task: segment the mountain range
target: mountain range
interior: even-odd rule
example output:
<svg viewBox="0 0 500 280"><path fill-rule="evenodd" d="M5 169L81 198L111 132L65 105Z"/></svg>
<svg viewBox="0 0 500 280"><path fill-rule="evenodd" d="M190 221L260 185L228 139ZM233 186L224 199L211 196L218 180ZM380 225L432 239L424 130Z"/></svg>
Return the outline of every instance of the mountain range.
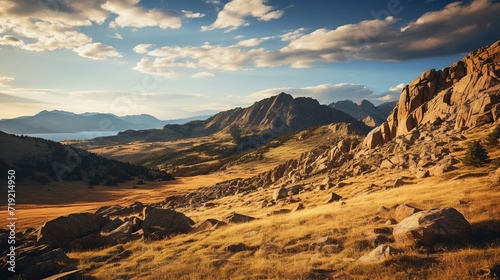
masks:
<svg viewBox="0 0 500 280"><path fill-rule="evenodd" d="M345 101L332 102L329 106L336 109L348 114L353 117L364 122L367 126L373 127L377 126L384 122L396 105L397 101L386 102L376 106L368 100L363 100L358 103L357 104L350 100L343 100Z"/></svg>
<svg viewBox="0 0 500 280"><path fill-rule="evenodd" d="M25 116L12 119L6 119L0 120L0 131L13 134L27 134L50 133L66 133L86 131L123 131L131 129L139 130L144 129L160 128L167 124L182 124L194 120L206 119L210 116L198 116L181 119L162 121L148 114L117 116L113 114L96 113L86 112L88 113L77 114L70 112L55 110L50 111L44 110L33 116Z"/></svg>
<svg viewBox="0 0 500 280"><path fill-rule="evenodd" d="M315 99L302 97L294 98L290 95L282 92L281 94L255 102L252 106L245 108L237 108L219 113L203 121L194 121L181 125L166 124L162 129L156 129L136 131L128 131L120 132L117 136L101 137L97 139L98 143L123 143L131 141L167 141L184 138L199 137L220 133L236 133L240 136L246 136L251 135L255 137L265 138L269 141L283 135L300 131L316 126L342 122L351 123L358 129L362 131L369 131L369 127L346 113L326 105L322 105Z"/></svg>

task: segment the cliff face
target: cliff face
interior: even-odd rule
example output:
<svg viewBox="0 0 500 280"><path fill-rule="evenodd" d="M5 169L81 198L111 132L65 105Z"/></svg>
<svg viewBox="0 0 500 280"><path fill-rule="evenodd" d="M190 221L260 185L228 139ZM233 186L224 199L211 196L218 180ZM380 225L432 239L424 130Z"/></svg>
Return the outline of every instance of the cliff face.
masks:
<svg viewBox="0 0 500 280"><path fill-rule="evenodd" d="M455 129L460 129L464 127L473 127L496 121L500 118L500 40L491 45L472 52L461 60L441 70L430 69L422 73L420 77L414 80L402 90L397 106L384 123L372 131L363 143L365 147L373 148L377 146L388 142L397 136L403 135L422 124L429 123L438 123L445 120L455 120Z"/></svg>

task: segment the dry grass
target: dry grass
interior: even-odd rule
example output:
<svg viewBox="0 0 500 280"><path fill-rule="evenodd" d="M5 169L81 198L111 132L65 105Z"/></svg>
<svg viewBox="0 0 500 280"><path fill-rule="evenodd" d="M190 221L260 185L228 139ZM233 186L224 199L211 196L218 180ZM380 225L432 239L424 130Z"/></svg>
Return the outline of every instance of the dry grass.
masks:
<svg viewBox="0 0 500 280"><path fill-rule="evenodd" d="M487 173L493 169L492 165L477 169L459 165L460 168L441 177L434 177L418 180L407 171L386 170L345 180L349 185L341 189L306 192L293 197L305 205L305 210L277 216L267 216L271 211L283 208L291 209L297 204L281 204L271 207L261 208L261 201L271 197L272 189L263 189L247 195L236 195L215 200L217 207L209 209L202 207L177 209L198 222L211 218L221 219L234 211L260 218L249 223L227 226L216 230L177 236L170 239L152 242L138 241L90 252L71 252L69 256L80 260L79 268L97 279L305 279L311 269L322 269L346 272L354 279L478 279L481 268L490 267L498 263L500 256L500 243L492 241L491 230L500 231L500 184L487 175L479 177L465 176L461 179L451 180L457 176L473 173ZM463 244L438 253L406 249L404 253L380 264L368 265L357 262L358 258L374 248L366 241L363 233L385 225L386 214L378 212L380 206L390 207L402 203L411 204L423 209L442 207L455 207L472 224L475 238L468 244ZM26 210L31 216L25 220L35 222L35 216L38 212L45 217L70 213L75 209L89 207L93 209L106 204L129 204L135 201L149 202L161 200L167 195L184 193L198 187L208 186L218 181L244 175L248 175L274 163L270 161L238 167L225 173L183 179L163 185L159 184L139 189L95 189L103 200L98 202L76 201L62 208L63 196L44 212L40 212L41 203L27 206ZM271 149L265 158L285 158L299 146L300 140L276 149ZM320 249L310 246L316 239L331 236L344 250L336 250L331 246ZM229 244L242 242L251 247L249 251L231 253L224 250ZM324 204L332 190L344 197L346 203ZM400 176L407 176L406 185L398 188L387 188ZM108 261L112 257L126 251L132 254L119 261ZM490 149L491 158L500 157L500 149ZM320 176L308 179L304 184L317 182L324 179ZM481 138L485 132L479 130L468 139ZM369 190L368 186L373 183L381 187ZM383 218L379 222L372 219L377 215ZM459 151L455 155L460 158L464 151Z"/></svg>

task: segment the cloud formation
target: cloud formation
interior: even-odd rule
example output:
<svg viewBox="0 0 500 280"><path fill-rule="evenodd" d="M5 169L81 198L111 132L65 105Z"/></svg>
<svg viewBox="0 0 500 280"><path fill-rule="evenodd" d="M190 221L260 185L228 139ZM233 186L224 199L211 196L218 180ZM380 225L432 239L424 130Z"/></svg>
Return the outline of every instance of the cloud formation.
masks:
<svg viewBox="0 0 500 280"><path fill-rule="evenodd" d="M118 27L122 28L127 27L141 28L148 27L157 26L163 29L171 28L176 29L181 27L181 16L177 13L173 11L155 8L147 10L140 6L138 6L140 0L109 0L101 6L102 8L117 15L115 19L110 23L110 27Z"/></svg>
<svg viewBox="0 0 500 280"><path fill-rule="evenodd" d="M122 57L115 48L98 42L94 42L92 38L81 31L81 27L88 27L96 25L102 25L107 19L111 19L109 27L118 28L128 27L139 28L154 26L164 29L181 27L181 16L175 12L156 8L148 10L139 5L140 0L127 0L123 1L111 0L63 1L45 1L13 0L0 0L0 45L8 45L31 51L50 51L62 49L71 50L81 56L93 59L105 59L111 57ZM121 35L115 31L113 38L121 39Z"/></svg>
<svg viewBox="0 0 500 280"><path fill-rule="evenodd" d="M284 12L283 10L274 10L274 7L266 5L267 0L230 0L218 14L217 18L214 23L209 26L203 26L201 30L225 29L229 31L235 30L241 27L249 24L246 18L254 18L261 21L268 21L280 18Z"/></svg>
<svg viewBox="0 0 500 280"><path fill-rule="evenodd" d="M401 84L390 88L387 92L379 94L376 93L366 85L343 83L338 84L324 84L300 88L294 88L284 87L267 89L252 93L246 97L247 102L252 102L273 96L283 92L290 94L295 97L311 97L323 104L330 104L337 101L344 100L351 100L354 102L358 102L364 99L376 104L398 99L401 91L405 85Z"/></svg>
<svg viewBox="0 0 500 280"><path fill-rule="evenodd" d="M191 78L204 79L211 77L213 77L216 75L210 72L202 71L204 72L198 72L191 76Z"/></svg>
<svg viewBox="0 0 500 280"><path fill-rule="evenodd" d="M114 57L115 58L122 57L122 55L114 48L110 46L102 44L103 43L91 43L93 44L89 44L76 48L75 51L78 55L83 57L90 58L96 60L105 60L105 59Z"/></svg>
<svg viewBox="0 0 500 280"><path fill-rule="evenodd" d="M357 23L344 25L331 30L324 28L317 29L309 33L304 34L302 29L290 32L282 36L282 41L287 41L288 45L276 51L270 51L256 62L257 67L270 67L282 65L288 65L294 68L306 68L318 64L342 62L355 59L386 61L398 61L454 54L468 51L496 40L498 36L496 30L500 30L500 22L498 18L500 11L500 3L495 3L490 0L474 0L468 5L459 2L455 2L448 5L442 10L424 14L414 21L408 23L401 28L396 25L400 20L391 16L381 19L368 20Z"/></svg>
<svg viewBox="0 0 500 280"><path fill-rule="evenodd" d="M500 21L496 18L500 11L500 3L495 3L490 0L474 0L468 4L457 2L451 3L441 10L423 14L414 21L403 23L400 19L390 16L343 25L334 29L320 28L308 31L304 28L289 31L279 36L246 39L231 45L214 45L207 43L200 46L166 46L146 52L148 48L138 48L141 52L158 58L150 63L148 73L169 73L170 68L179 67L233 71L258 67L288 66L292 68L307 68L325 64L332 64L355 60L398 61L456 54L468 51L498 39L495 30L500 30ZM232 0L220 11L217 20L208 29L220 28L232 30L246 24L245 18L254 17L262 20L280 17L283 11L276 11L263 0ZM282 41L283 47L276 49L267 49L259 47L265 40Z"/></svg>
<svg viewBox="0 0 500 280"><path fill-rule="evenodd" d="M200 68L221 70L228 71L234 71L244 69L250 65L254 58L263 53L263 49L247 49L234 45L229 46L213 45L206 43L199 47L166 46L149 51L147 54L156 58L153 61L148 58L144 58L139 61L134 69L144 73L160 75L167 77L171 77L176 73L171 69L177 67L192 68ZM142 47L137 50L143 51Z"/></svg>

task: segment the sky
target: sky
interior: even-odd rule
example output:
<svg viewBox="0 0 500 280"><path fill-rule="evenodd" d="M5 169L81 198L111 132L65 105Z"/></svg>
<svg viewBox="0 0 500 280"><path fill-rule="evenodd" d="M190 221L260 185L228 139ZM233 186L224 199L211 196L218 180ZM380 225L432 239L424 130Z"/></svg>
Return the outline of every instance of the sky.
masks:
<svg viewBox="0 0 500 280"><path fill-rule="evenodd" d="M402 88L429 68L441 69L460 59L469 52L500 40L500 2L492 0L453 1L427 0L337 0L164 0L160 1L132 0L0 0L0 119L31 115L43 110L62 110L76 113L97 112L125 115L150 114L163 120L210 114L238 107L246 107L261 99L285 92L295 96L313 97L324 104L347 99L357 102L366 99L376 104L398 99Z"/></svg>

